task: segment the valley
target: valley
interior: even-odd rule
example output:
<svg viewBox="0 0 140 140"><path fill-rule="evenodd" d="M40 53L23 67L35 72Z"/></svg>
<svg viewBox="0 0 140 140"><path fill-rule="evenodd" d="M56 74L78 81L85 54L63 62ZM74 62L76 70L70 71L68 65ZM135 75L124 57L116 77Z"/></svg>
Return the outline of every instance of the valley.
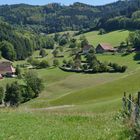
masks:
<svg viewBox="0 0 140 140"><path fill-rule="evenodd" d="M39 5L34 5L24 4L26 0L18 0L18 2L6 0L4 5L0 5L0 140L140 140L140 0L120 0L104 5L102 1L98 2L99 6L88 5L89 0L83 2L79 1L69 5L64 5L68 2L63 0L63 3L55 3L51 0L46 2L46 5L41 5L42 1L36 1ZM26 3L36 3L30 0Z"/></svg>
<svg viewBox="0 0 140 140"><path fill-rule="evenodd" d="M0 139L12 139L16 140L21 139L46 139L50 140L55 139L59 140L66 139L72 140L75 139L85 140L110 139L127 139L131 138L131 134L129 129L123 125L122 120L117 118L118 114L122 107L122 96L124 92L131 93L135 96L135 94L139 91L140 81L139 83L140 75L140 71L139 61L134 60L135 53L132 53L125 56L118 54L113 55L111 54L98 54L96 55L99 60L103 62L110 62L117 63L121 65L127 65L128 68L125 73L109 73L87 74L79 73L65 72L56 67L57 68L49 68L37 69L35 70L40 78L42 79L45 87L38 98L32 100L21 105L17 108L13 109L7 108L0 110L0 126L1 132ZM85 35L90 44L95 46L101 42L109 42L115 47L125 40L128 35L128 31L117 31L105 34L106 35L99 36L96 31L87 33ZM47 59L51 64L53 61L53 56L50 50L45 50L50 54L44 58L39 58L40 60ZM0 80L0 85L4 86L8 83L18 79L11 79L5 78L2 80ZM13 65L21 64L25 64L28 62L27 61L15 61ZM39 51L37 51L33 54L33 58L39 56ZM67 52L64 58L68 60L69 56ZM61 64L63 60L62 58L57 58ZM22 83L24 81L18 80Z"/></svg>

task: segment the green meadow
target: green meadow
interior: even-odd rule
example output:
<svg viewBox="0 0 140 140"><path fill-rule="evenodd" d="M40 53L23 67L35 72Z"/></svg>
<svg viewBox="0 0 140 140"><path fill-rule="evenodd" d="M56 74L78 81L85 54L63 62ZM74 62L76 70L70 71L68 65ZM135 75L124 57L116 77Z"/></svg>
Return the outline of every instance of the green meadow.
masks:
<svg viewBox="0 0 140 140"><path fill-rule="evenodd" d="M124 125L121 119L118 119L118 112L121 110L122 106L121 100L124 92L131 93L135 96L135 95L140 89L140 66L139 61L134 61L135 52L129 55L123 56L119 55L121 54L109 55L110 54L97 55L98 59L103 62L115 62L121 65L126 65L128 68L125 73L113 73L91 74L73 73L69 73L62 71L58 68L53 68L37 70L36 71L41 79L43 80L45 88L38 98L35 99L23 104L19 108L11 109L0 109L0 131L1 129L0 139L5 140L39 140L85 140L128 140L132 138L130 130ZM113 31L115 32L108 33L104 35L98 35L98 32L91 32L85 34L90 43L96 46L99 43L107 42L112 44L115 47L127 37L129 32L127 31ZM6 85L6 83L12 82L17 79L4 79L0 81L0 85ZM47 61L52 61L52 57L48 49L49 55L45 58L49 60ZM39 52L35 52L34 56L38 56ZM16 64L25 63L27 62L16 62Z"/></svg>
<svg viewBox="0 0 140 140"><path fill-rule="evenodd" d="M128 36L129 32L128 30L118 30L116 31L110 32L103 35L99 35L98 33L100 32L96 31L90 32L84 34L90 43L96 47L99 43L109 43L114 47L115 47L119 46L122 41L125 41Z"/></svg>

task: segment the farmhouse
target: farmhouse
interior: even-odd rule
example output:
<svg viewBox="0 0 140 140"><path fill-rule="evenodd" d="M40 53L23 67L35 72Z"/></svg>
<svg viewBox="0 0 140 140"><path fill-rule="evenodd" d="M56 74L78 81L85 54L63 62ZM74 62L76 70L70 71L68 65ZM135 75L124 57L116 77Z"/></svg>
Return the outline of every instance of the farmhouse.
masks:
<svg viewBox="0 0 140 140"><path fill-rule="evenodd" d="M82 53L85 54L89 53L89 51L94 47L91 45L85 45L82 49Z"/></svg>
<svg viewBox="0 0 140 140"><path fill-rule="evenodd" d="M110 44L106 43L101 43L103 44L99 44L96 49L96 53L100 53L111 52L115 52L115 50Z"/></svg>
<svg viewBox="0 0 140 140"><path fill-rule="evenodd" d="M0 75L5 75L12 76L15 72L15 68L13 68L12 63L9 61L0 61Z"/></svg>

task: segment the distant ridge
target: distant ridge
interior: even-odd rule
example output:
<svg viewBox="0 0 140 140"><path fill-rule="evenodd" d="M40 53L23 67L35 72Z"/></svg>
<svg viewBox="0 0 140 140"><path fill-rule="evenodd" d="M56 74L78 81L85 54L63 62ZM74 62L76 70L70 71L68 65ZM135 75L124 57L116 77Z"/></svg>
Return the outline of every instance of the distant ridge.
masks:
<svg viewBox="0 0 140 140"><path fill-rule="evenodd" d="M136 29L134 28L139 29L140 25L138 25L138 20L137 22L135 18L135 21L131 19L133 15L133 13L139 10L140 10L140 0L129 0L125 1L119 1L104 5L100 6L94 6L87 4L76 2L68 6L59 4L60 3L51 3L46 5L40 6L30 5L26 4L4 5L0 6L0 15L1 19L14 25L23 26L21 27L27 28L36 32L52 33L57 32L69 30L78 30L82 32L91 30L95 29L104 28L107 30L125 29L127 28ZM120 25L117 23L121 23ZM135 22L135 26L133 25ZM122 25L125 24L127 25Z"/></svg>

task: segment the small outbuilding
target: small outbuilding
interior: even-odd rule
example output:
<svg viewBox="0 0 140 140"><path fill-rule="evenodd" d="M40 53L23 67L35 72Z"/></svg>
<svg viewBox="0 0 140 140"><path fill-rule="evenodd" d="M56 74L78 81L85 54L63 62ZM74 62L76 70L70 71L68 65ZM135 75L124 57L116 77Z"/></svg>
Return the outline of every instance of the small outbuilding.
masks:
<svg viewBox="0 0 140 140"><path fill-rule="evenodd" d="M111 52L115 52L116 51L112 46L111 44L107 43L101 43L103 44L99 44L96 49L96 53L100 53Z"/></svg>

